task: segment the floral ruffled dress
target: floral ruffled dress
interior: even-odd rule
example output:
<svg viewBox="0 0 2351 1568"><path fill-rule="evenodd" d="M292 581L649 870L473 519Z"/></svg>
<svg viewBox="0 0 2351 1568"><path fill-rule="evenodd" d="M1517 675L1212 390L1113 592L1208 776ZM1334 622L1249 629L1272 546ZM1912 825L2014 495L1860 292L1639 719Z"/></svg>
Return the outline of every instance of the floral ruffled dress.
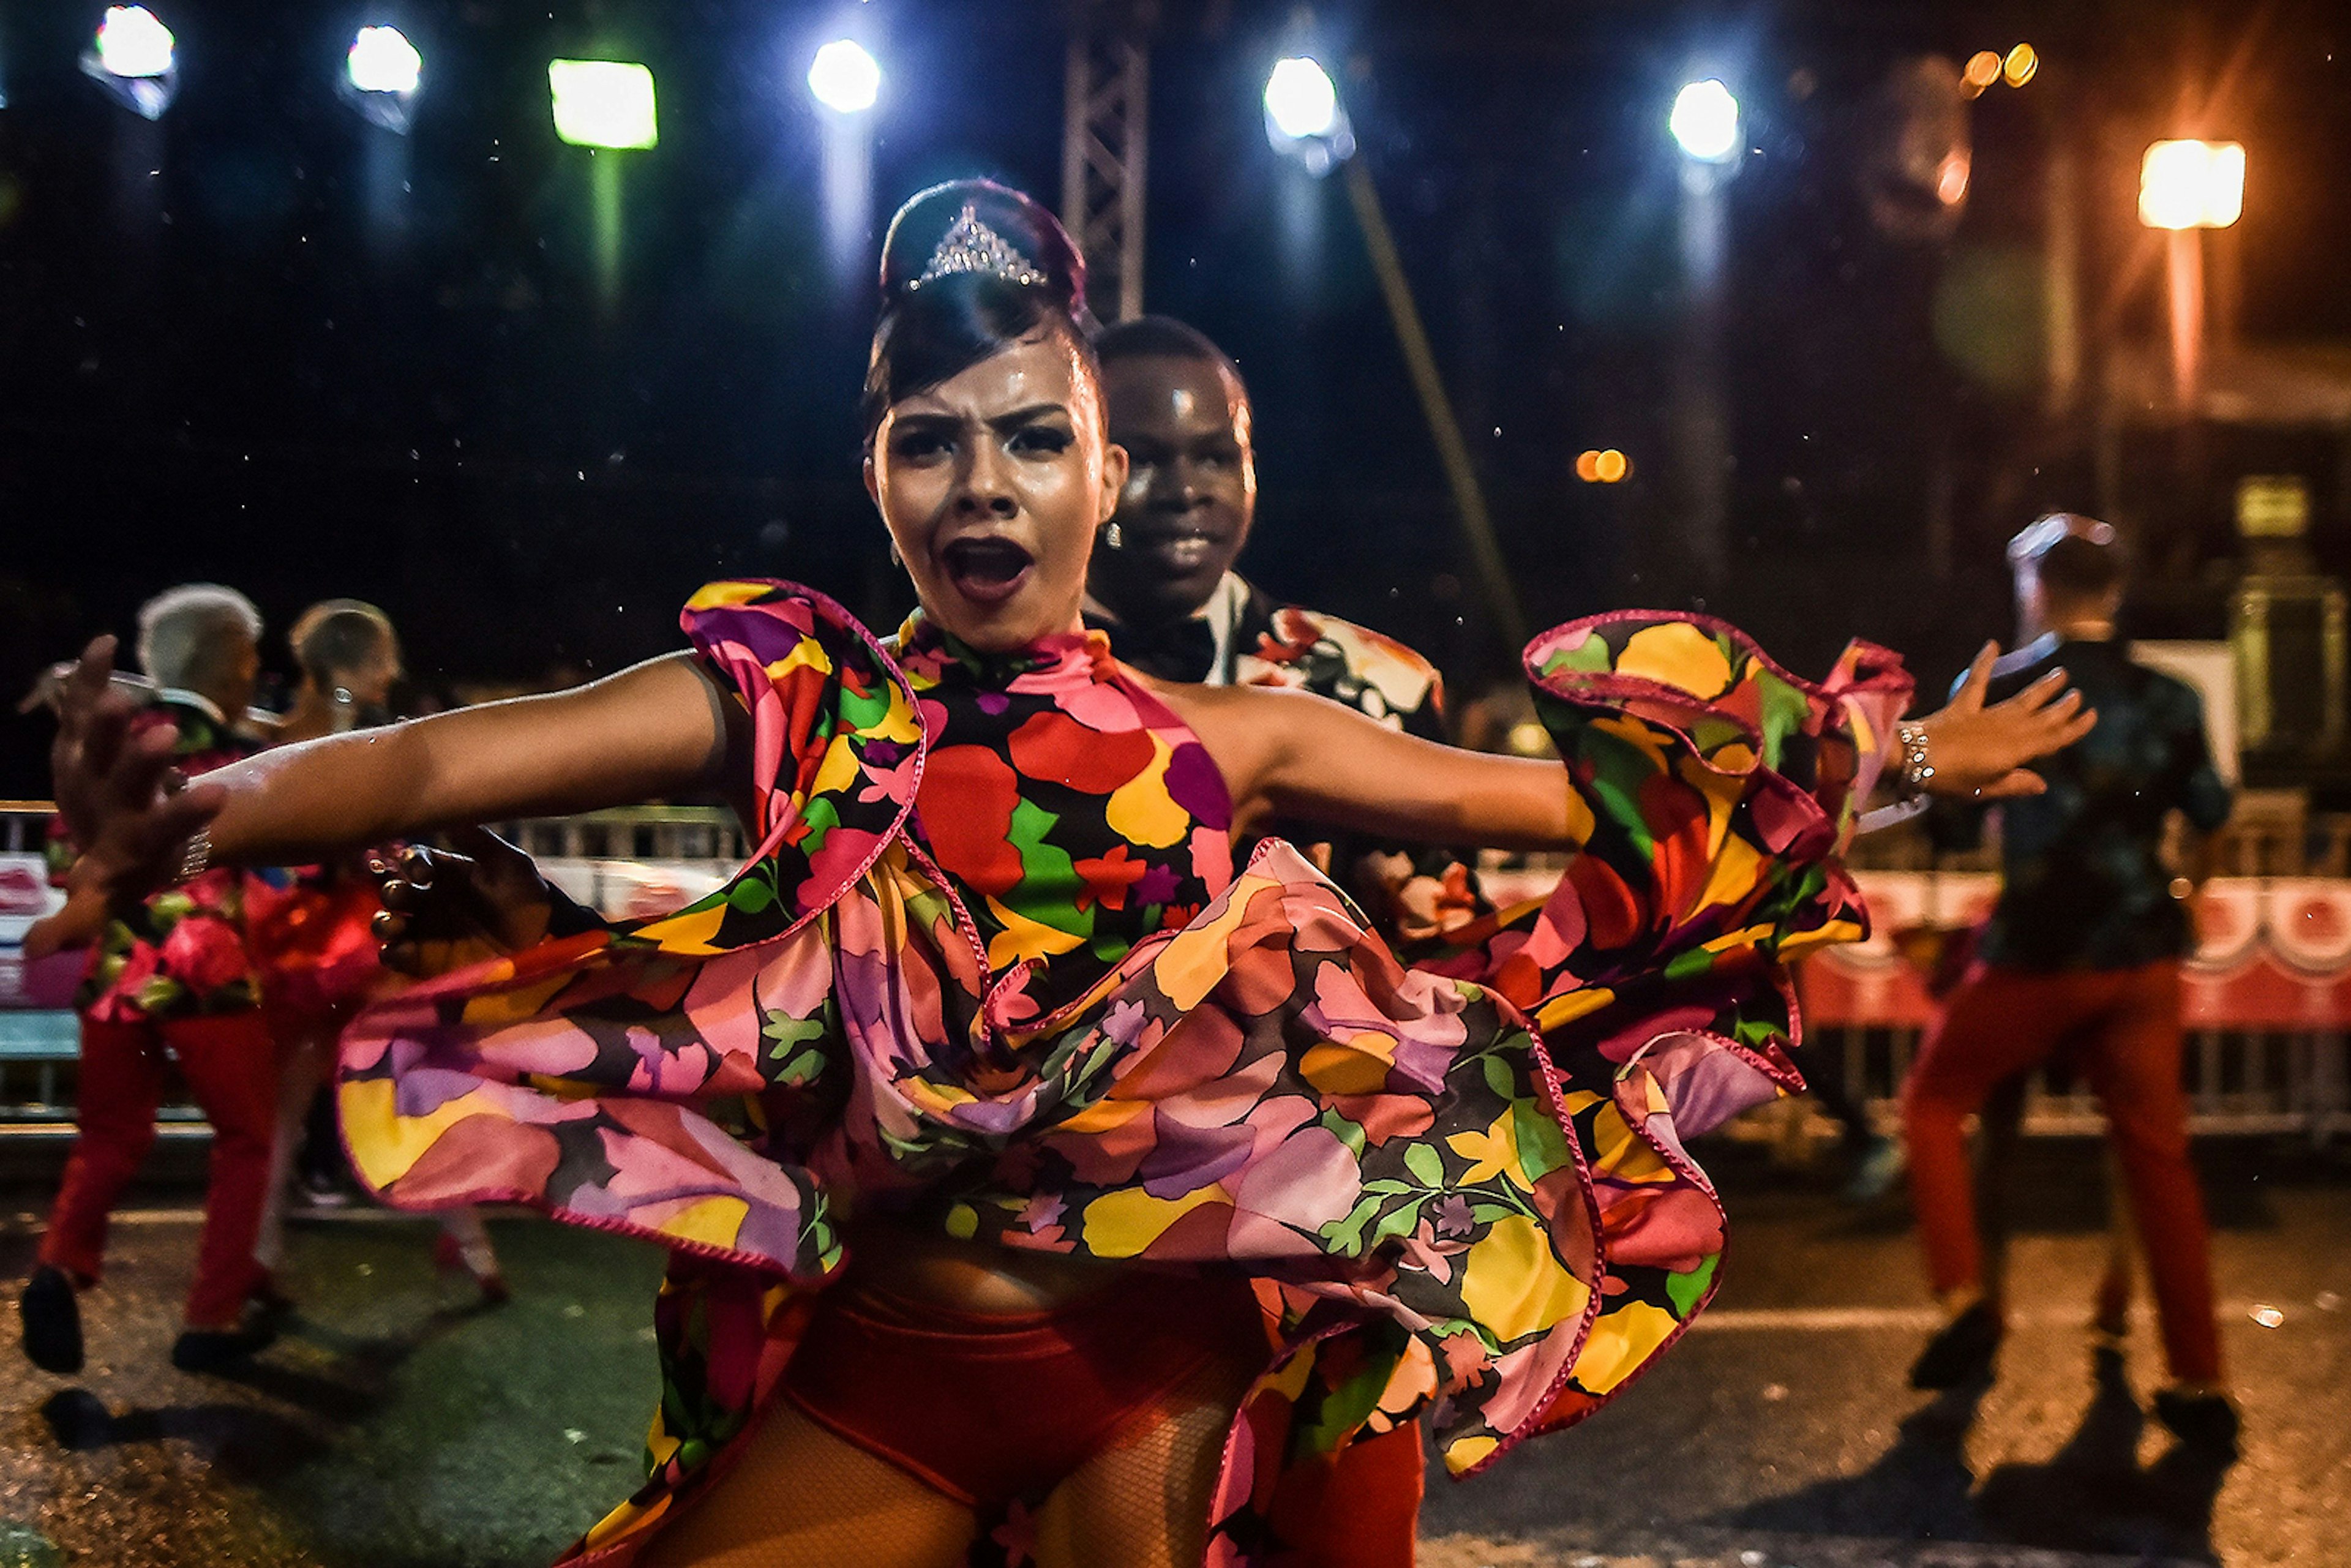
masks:
<svg viewBox="0 0 2351 1568"><path fill-rule="evenodd" d="M1585 846L1551 901L1487 921L1433 967L1404 968L1332 885L1283 842L1231 866L1224 786L1198 740L1090 636L1051 640L1012 659L976 657L917 616L888 650L827 599L786 583L718 582L699 592L682 617L695 646L751 713L759 849L727 886L670 917L554 942L377 1005L345 1035L340 1098L350 1147L369 1184L407 1207L512 1199L672 1249L655 1321L665 1377L646 1485L574 1549L580 1562L622 1563L695 1490L776 1389L816 1291L842 1270L841 1213L875 1206L1011 1249L1236 1270L1252 1279L1266 1317L1267 1364L1237 1416L1212 1507L1211 1563L1267 1562L1283 1475L1426 1412L1449 1469L1474 1472L1520 1439L1589 1414L1671 1342L1714 1291L1722 1210L1681 1139L1800 1083L1782 1049L1795 1030L1783 962L1809 946L1858 937L1863 911L1834 855L1910 687L1889 654L1856 645L1823 686L1785 675L1730 628L1677 617L1608 616L1547 633L1527 656ZM1013 1536L984 1529L978 1552L1004 1562Z"/></svg>

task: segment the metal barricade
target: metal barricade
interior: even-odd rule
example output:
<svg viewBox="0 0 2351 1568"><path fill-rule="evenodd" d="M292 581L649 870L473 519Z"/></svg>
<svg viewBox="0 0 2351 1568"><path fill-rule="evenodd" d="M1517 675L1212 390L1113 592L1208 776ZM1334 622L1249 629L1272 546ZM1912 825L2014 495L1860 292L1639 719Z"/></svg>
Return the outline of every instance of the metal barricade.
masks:
<svg viewBox="0 0 2351 1568"><path fill-rule="evenodd" d="M616 810L556 819L535 819L499 824L495 830L534 857L546 876L568 894L611 918L647 918L673 911L720 885L744 865L752 847L733 812L718 808L651 807Z"/></svg>
<svg viewBox="0 0 2351 1568"><path fill-rule="evenodd" d="M2334 1030L2285 1031L2197 1030L2188 1033L2182 1076L2190 1108L2190 1129L2199 1135L2300 1134L2319 1142L2351 1131L2351 1035ZM1865 1109L1878 1132L1899 1133L1899 1092L1924 1031L1909 1026L1810 1026L1796 1064L1814 1079L1823 1076L1823 1058L1834 1053L1849 1100ZM2034 1072L2027 1079L2023 1131L2032 1135L2086 1135L2103 1132L2105 1119L2085 1075L2062 1066Z"/></svg>
<svg viewBox="0 0 2351 1568"><path fill-rule="evenodd" d="M650 917L678 908L724 883L747 859L752 846L733 813L717 808L648 807L501 823L496 830L534 857L553 883L611 918ZM2333 1027L2275 1030L2199 1029L2190 1031L2184 1071L2195 1131L2205 1134L2303 1134L2319 1140L2351 1130L2351 1035ZM55 1127L70 1120L78 1039L73 1019L53 980L45 997L29 997L19 947L24 930L53 900L38 870L51 809L46 802L0 802L0 1126ZM1884 1131L1894 1130L1900 1083L1917 1048L1920 1030L1915 1016L1898 1024L1813 1025L1801 1056L1816 1076L1833 1052L1849 1094ZM2064 1135L2097 1131L2104 1121L2086 1084L2060 1071L2035 1074L2026 1100L2025 1132ZM1557 875L1556 866L1493 858L1483 873L1510 898L1540 897ZM2260 923L2274 923L2273 888L2351 892L2351 883L2316 879L2244 879L2260 889ZM1949 920L1962 902L1956 893L1938 896L1929 888L1919 914ZM1932 883L1958 885L1964 878L1921 873ZM179 1106L172 1119L193 1122L193 1108Z"/></svg>
<svg viewBox="0 0 2351 1568"><path fill-rule="evenodd" d="M2220 1134L2304 1134L2320 1141L2351 1127L2346 1055L2351 1054L2351 881L2336 875L2262 874L2219 877L2205 886L2196 908L2199 946L2183 967L2183 1083L2196 1132ZM1811 1077L1842 1081L1847 1102L1868 1106L1883 1130L1891 1130L1900 1083L1938 1006L1926 993L1921 966L1937 946L1988 915L1999 885L1995 873L1896 867L1857 871L1873 918L1873 935L1860 946L1825 949L1808 960L1799 977L1809 1020L1803 1061ZM2105 1122L2085 1079L2064 1067L2029 1079L2025 1127L2035 1134L2095 1132Z"/></svg>
<svg viewBox="0 0 2351 1568"><path fill-rule="evenodd" d="M46 1130L70 1124L78 1076L78 1034L77 1020L68 1007L75 967L70 959L35 967L24 960L21 944L29 925L61 902L63 896L49 887L44 855L53 809L47 801L0 801L0 1131L26 1128Z"/></svg>

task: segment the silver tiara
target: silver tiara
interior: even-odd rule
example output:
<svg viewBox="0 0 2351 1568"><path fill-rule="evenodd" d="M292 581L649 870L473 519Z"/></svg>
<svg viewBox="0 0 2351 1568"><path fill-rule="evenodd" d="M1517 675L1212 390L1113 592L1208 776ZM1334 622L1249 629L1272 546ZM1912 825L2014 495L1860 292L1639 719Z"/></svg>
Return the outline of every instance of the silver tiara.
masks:
<svg viewBox="0 0 2351 1568"><path fill-rule="evenodd" d="M966 273L990 274L1021 286L1049 283L1048 276L1030 264L1003 238L978 219L974 203L967 203L954 224L948 228L921 275L909 287L910 291L946 276Z"/></svg>

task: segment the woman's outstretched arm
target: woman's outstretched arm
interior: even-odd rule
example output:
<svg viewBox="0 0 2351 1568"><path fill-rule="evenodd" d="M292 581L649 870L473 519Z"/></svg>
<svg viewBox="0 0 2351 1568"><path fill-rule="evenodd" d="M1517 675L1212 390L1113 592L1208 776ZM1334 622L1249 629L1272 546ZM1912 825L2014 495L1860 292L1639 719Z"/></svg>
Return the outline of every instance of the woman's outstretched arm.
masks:
<svg viewBox="0 0 2351 1568"><path fill-rule="evenodd" d="M1213 688L1153 683L1155 692L1194 727L1224 775L1234 800L1237 832L1257 831L1280 816L1413 841L1512 849L1569 849L1577 845L1558 763L1473 753L1405 736L1346 706L1306 694L1245 687ZM1982 698L1996 648L1988 647L1949 706L1922 719L1937 773L1928 787L1936 794L1991 800L2039 793L2046 785L2024 766L2088 734L2096 718L2058 671L2005 702L1987 707Z"/></svg>
<svg viewBox="0 0 2351 1568"><path fill-rule="evenodd" d="M300 863L447 826L521 815L569 813L648 800L726 782L731 734L743 728L742 716L686 653L670 654L569 692L503 702L281 748L223 768L173 792L169 757L156 740L130 734L128 706L106 691L112 640L99 640L68 683L53 762L58 803L89 862L83 873L124 894L162 878L191 834L209 824L212 860L227 863Z"/></svg>
<svg viewBox="0 0 2351 1568"><path fill-rule="evenodd" d="M1199 736L1233 794L1236 835L1261 832L1275 819L1310 821L1384 838L1524 850L1571 848L1569 798L1557 763L1465 751L1393 730L1349 706L1307 693L1249 687L1155 685L1155 690Z"/></svg>

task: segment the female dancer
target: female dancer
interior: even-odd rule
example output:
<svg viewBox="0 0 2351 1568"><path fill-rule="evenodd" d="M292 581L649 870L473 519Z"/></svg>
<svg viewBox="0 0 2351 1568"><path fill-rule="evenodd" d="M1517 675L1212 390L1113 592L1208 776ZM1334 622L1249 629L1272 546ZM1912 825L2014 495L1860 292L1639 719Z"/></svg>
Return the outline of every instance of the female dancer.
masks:
<svg viewBox="0 0 2351 1568"><path fill-rule="evenodd" d="M1833 856L1910 688L1888 656L1856 648L1824 686L1789 677L1727 626L1653 614L1608 617L1548 633L1528 658L1567 767L1453 751L1296 693L1158 685L1124 672L1078 619L1093 534L1113 513L1124 455L1105 443L1075 253L1050 217L1017 193L966 183L919 195L892 224L868 390L868 486L923 605L886 646L820 596L782 583L714 583L684 613L694 648L586 687L286 748L166 794L165 759L124 738L100 640L75 676L57 755L58 794L89 852L80 874L115 898L209 860L300 861L451 823L589 809L701 789L729 791L760 847L726 888L667 918L552 940L372 1008L345 1038L340 1094L349 1144L371 1186L416 1207L507 1197L671 1247L656 1321L665 1372L649 1484L580 1543L579 1561L653 1564L1312 1563L1313 1497L1352 1440L1427 1411L1449 1469L1473 1471L1526 1436L1588 1414L1667 1343L1712 1291L1722 1217L1678 1138L1798 1082L1779 1044L1792 1028L1780 960L1859 932L1860 907ZM1237 872L1227 844L1276 813L1407 839L1582 850L1552 903L1435 972L1402 969L1325 880L1279 841ZM1995 710L1968 694L1905 735L1910 776L1942 790L2029 791L2018 764L2067 742L2089 722L2051 682Z"/></svg>
<svg viewBox="0 0 2351 1568"><path fill-rule="evenodd" d="M308 1118L317 1137L334 1138L332 1116L309 1117L313 1098L328 1076L336 1039L366 1001L383 992L390 979L379 963L371 923L381 908L374 883L351 856L305 871L283 894L253 895L247 942L262 977L264 1006L280 1056L279 1100L268 1186L254 1257L264 1271L256 1295L273 1308L290 1305L277 1289L275 1272L283 1260L285 1205L296 1152ZM338 598L310 606L296 622L287 637L301 675L293 704L273 732L277 744L290 745L388 721L392 690L402 677L401 644L385 612L361 601ZM435 1259L444 1273L465 1272L490 1305L502 1304L511 1295L478 1209L463 1205L442 1211Z"/></svg>

